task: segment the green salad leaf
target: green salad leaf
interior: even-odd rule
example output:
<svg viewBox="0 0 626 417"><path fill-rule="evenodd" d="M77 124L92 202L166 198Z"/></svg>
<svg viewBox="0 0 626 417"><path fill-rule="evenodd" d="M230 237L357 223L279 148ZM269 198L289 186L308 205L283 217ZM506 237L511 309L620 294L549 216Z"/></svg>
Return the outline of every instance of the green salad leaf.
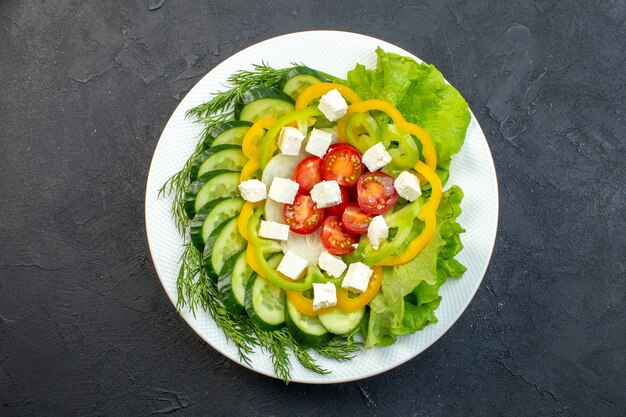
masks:
<svg viewBox="0 0 626 417"><path fill-rule="evenodd" d="M451 156L461 150L470 118L468 105L459 92L445 81L442 75L434 66L425 63L419 64L411 58L385 52L379 47L376 52L378 56L377 69L369 70L359 64L348 73L347 84L363 99L384 99L397 106L407 120L418 124L428 132L434 143L438 157L438 172L443 181L448 178ZM380 124L386 120L386 115L379 114L374 116Z"/></svg>
<svg viewBox="0 0 626 417"><path fill-rule="evenodd" d="M382 288L370 304L371 309L368 324L365 347L384 346L394 343L398 336L420 330L428 324L438 321L433 311L439 306L440 298L438 288L450 277L460 277L465 271L465 267L453 258L463 247L459 236L465 230L455 221L461 212L460 204L463 197L462 190L457 186L453 186L443 194L437 213L437 224L434 236L426 247L413 259L405 264L392 267L385 267ZM420 234L421 226L414 226L408 240Z"/></svg>

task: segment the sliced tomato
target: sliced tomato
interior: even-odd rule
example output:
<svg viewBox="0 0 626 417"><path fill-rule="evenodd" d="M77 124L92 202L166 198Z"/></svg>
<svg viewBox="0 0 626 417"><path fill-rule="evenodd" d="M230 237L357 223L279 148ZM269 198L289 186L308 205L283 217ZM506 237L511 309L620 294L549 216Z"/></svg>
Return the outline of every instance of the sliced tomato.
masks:
<svg viewBox="0 0 626 417"><path fill-rule="evenodd" d="M325 215L324 209L317 208L311 197L309 196L297 193L293 204L285 204L283 207L283 216L285 221L293 232L300 234L308 234L312 233L322 225Z"/></svg>
<svg viewBox="0 0 626 417"><path fill-rule="evenodd" d="M357 203L349 203L345 209L341 218L343 227L347 232L354 234L366 234L368 230L368 226L374 215L369 214L362 210Z"/></svg>
<svg viewBox="0 0 626 417"><path fill-rule="evenodd" d="M294 180L300 185L299 192L303 194L308 195L315 184L320 183L323 179L321 173L321 169L323 160L316 156L311 156L301 161L296 167L294 175Z"/></svg>
<svg viewBox="0 0 626 417"><path fill-rule="evenodd" d="M342 224L339 218L335 216L330 216L325 219L321 234L321 241L323 246L331 253L337 255L341 255L348 254L354 251L356 247L352 246L357 243L358 237L347 232L342 228Z"/></svg>
<svg viewBox="0 0 626 417"><path fill-rule="evenodd" d="M357 201L361 209L370 214L381 214L389 210L396 202L398 198L398 194L394 187L394 181L392 177L380 171L363 174L359 179L357 185Z"/></svg>
<svg viewBox="0 0 626 417"><path fill-rule="evenodd" d="M361 159L361 154L353 146L342 144L329 150L323 160L321 171L322 177L326 180L336 180L342 186L347 187L351 187L355 185L363 171Z"/></svg>
<svg viewBox="0 0 626 417"><path fill-rule="evenodd" d="M340 186L340 188L342 199L341 203L337 205L326 208L326 216L336 216L340 218L349 202L349 193L345 188Z"/></svg>

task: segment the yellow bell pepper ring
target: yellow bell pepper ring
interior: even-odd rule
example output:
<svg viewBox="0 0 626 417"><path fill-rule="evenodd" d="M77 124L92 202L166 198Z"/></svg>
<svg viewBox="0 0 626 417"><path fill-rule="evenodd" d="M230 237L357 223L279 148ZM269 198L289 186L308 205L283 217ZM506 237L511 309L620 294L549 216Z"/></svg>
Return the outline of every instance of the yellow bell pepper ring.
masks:
<svg viewBox="0 0 626 417"><path fill-rule="evenodd" d="M255 208L265 203L265 201L261 201L255 203L247 202L244 204L240 212L237 223L239 233L246 241L250 240L248 232L248 223L252 215Z"/></svg>
<svg viewBox="0 0 626 417"><path fill-rule="evenodd" d="M311 101L320 97L332 90L336 89L345 99L351 103L356 103L361 101L361 98L350 88L344 85L332 83L317 83L305 88L298 96L296 100L295 109L297 110L305 108L309 105Z"/></svg>
<svg viewBox="0 0 626 417"><path fill-rule="evenodd" d="M254 176L254 174L260 170L260 165L258 159L250 159L243 167L240 174L240 182L252 179Z"/></svg>
<svg viewBox="0 0 626 417"><path fill-rule="evenodd" d="M387 101L378 99L374 99L351 104L348 108L346 114L337 123L339 142L346 142L346 123L355 113L362 113L374 110L382 111L387 114L398 128L416 136L422 144L422 153L427 165L434 170L437 165L437 157L434 145L431 138L425 130L416 124L408 122L397 108Z"/></svg>
<svg viewBox="0 0 626 417"><path fill-rule="evenodd" d="M393 266L403 264L408 262L420 253L433 237L435 231L436 221L436 214L442 195L442 185L440 180L435 171L421 161L413 168L424 177L431 185L431 195L428 201L422 206L418 215L425 223L425 228L409 245L405 252L397 256L391 256L379 262L378 265L387 266Z"/></svg>
<svg viewBox="0 0 626 417"><path fill-rule="evenodd" d="M378 266L372 267L373 273L366 290L354 298L349 297L348 291L342 288L338 288L337 293L337 303L336 307L345 312L352 312L357 311L364 307L372 300L379 290L381 286L384 273L382 267Z"/></svg>
<svg viewBox="0 0 626 417"><path fill-rule="evenodd" d="M291 303L300 313L313 316L329 312L335 309L334 307L325 308L316 310L313 309L313 300L310 299L304 296L302 292L292 291L285 291L287 297Z"/></svg>
<svg viewBox="0 0 626 417"><path fill-rule="evenodd" d="M260 142L265 134L265 130L268 130L276 123L277 119L273 117L265 117L255 122L246 133L242 141L242 153L251 160L256 158L257 160L260 153Z"/></svg>

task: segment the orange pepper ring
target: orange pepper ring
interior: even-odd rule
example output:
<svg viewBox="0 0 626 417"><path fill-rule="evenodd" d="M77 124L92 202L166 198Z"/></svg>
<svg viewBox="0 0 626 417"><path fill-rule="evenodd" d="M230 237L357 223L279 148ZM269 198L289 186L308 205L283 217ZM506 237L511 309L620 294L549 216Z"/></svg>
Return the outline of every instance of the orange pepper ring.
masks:
<svg viewBox="0 0 626 417"><path fill-rule="evenodd" d="M335 309L335 307L323 308L324 309L314 310L313 307L313 300L310 299L304 296L303 293L295 291L285 291L287 297L292 304L300 313L313 316L329 312Z"/></svg>
<svg viewBox="0 0 626 417"><path fill-rule="evenodd" d="M337 292L337 308L345 312L354 312L359 310L368 304L372 300L379 290L382 284L383 275L384 275L382 267L378 266L372 267L373 273L368 285L367 290L354 298L350 298L347 289L339 288Z"/></svg>

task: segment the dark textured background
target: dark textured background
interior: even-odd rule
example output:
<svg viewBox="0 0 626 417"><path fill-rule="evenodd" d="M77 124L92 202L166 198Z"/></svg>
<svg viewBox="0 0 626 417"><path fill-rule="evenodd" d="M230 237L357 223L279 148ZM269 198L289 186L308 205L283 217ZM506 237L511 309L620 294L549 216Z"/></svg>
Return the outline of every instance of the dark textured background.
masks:
<svg viewBox="0 0 626 417"><path fill-rule="evenodd" d="M364 2L326 1L322 2L168 1L159 8L159 1L1 0L0 13L0 416L37 415L220 415L503 416L626 416L626 182L626 1L496 1ZM240 367L213 351L181 320L162 289L152 265L145 238L143 210L144 187L151 156L165 122L186 92L212 67L240 49L273 36L308 29L341 29L369 34L396 44L435 64L467 99L488 136L498 172L501 200L499 233L491 265L476 297L461 319L439 342L417 358L388 373L362 381L335 386L285 385Z"/></svg>

